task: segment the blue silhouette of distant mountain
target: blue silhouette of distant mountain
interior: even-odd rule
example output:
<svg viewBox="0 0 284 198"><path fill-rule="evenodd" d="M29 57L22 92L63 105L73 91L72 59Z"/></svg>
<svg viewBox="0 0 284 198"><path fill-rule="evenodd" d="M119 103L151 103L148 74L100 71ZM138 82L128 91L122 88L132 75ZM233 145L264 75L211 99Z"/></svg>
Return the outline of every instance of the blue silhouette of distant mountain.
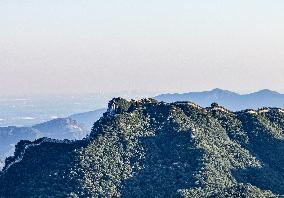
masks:
<svg viewBox="0 0 284 198"><path fill-rule="evenodd" d="M260 91L248 94L240 94L226 90L216 88L210 91L197 92L193 92L178 94L180 93L166 94L162 94L155 97L158 101L170 102L181 101L191 101L196 103L204 107L210 106L211 103L216 102L230 110L235 111L246 109L255 109L265 107L273 107L284 108L284 95L277 92L266 89L260 90Z"/></svg>
<svg viewBox="0 0 284 198"><path fill-rule="evenodd" d="M103 108L101 109L99 109L92 111L82 113L74 114L68 117L70 118L77 121L78 123L82 124L87 128L90 130L92 127L94 122L100 118L103 114L103 113L107 111L107 109Z"/></svg>
<svg viewBox="0 0 284 198"><path fill-rule="evenodd" d="M90 133L92 127L94 122L100 118L107 109L99 109L93 111L82 113L72 115L67 118L59 118L55 119L29 127L18 127L14 126L4 127L0 127L0 170L4 165L4 161L6 157L11 156L14 152L14 146L21 140L28 140L33 141L38 138L45 137L63 140L64 139L74 140L75 139L81 139L85 137Z"/></svg>

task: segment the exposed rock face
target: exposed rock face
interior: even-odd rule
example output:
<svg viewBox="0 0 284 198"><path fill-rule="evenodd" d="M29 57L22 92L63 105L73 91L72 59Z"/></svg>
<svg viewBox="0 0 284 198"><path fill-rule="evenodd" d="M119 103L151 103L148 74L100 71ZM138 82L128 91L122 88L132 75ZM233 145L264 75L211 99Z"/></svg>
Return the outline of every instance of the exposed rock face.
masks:
<svg viewBox="0 0 284 198"><path fill-rule="evenodd" d="M0 197L45 197L49 196L62 197L275 197L284 193L284 133L284 115L279 109L257 110L253 114L248 111L234 112L229 111L215 104L205 109L189 102L165 103L149 99L137 101L128 101L121 98L116 98L109 102L109 108L102 118L95 123L89 137L80 141L57 141L50 139L40 139L34 142L20 142L17 146L15 157L8 159L0 177Z"/></svg>

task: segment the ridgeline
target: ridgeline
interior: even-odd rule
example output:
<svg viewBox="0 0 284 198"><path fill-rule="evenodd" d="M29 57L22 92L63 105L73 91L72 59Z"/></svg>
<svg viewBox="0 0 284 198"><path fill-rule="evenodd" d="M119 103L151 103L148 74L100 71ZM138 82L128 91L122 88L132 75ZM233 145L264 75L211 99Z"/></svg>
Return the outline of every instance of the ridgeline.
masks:
<svg viewBox="0 0 284 198"><path fill-rule="evenodd" d="M22 141L17 144L14 156L7 159L5 166L0 174L0 197L252 197L279 197L284 194L284 110L275 108L266 108L255 110L245 110L237 112L232 112L214 103L211 107L203 108L191 102L180 102L170 103L158 102L153 99L134 100L128 101L121 98L115 98L109 102L107 112L94 124L91 134L81 141L62 141L44 138L32 142L28 141Z"/></svg>

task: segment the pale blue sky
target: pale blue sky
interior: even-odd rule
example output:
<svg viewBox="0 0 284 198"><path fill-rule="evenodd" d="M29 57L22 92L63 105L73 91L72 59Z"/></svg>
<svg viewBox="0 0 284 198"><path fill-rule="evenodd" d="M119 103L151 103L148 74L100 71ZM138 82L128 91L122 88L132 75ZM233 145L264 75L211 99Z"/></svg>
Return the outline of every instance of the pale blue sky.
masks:
<svg viewBox="0 0 284 198"><path fill-rule="evenodd" d="M178 1L154 0L137 1L133 0L33 0L0 0L0 94L45 93L82 93L102 91L109 92L118 92L126 90L137 90L151 92L179 92L211 89L217 87L238 91L245 92L266 88L284 92L284 1L280 0L213 0L182 0Z"/></svg>

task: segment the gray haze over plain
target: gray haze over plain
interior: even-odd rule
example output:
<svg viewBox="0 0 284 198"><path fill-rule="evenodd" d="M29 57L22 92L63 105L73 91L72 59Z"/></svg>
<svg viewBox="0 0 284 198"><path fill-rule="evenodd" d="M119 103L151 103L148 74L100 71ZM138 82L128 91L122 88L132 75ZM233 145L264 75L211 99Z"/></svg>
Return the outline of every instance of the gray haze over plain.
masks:
<svg viewBox="0 0 284 198"><path fill-rule="evenodd" d="M216 87L247 93L265 88L283 92L284 75L284 2L279 0L268 1L260 0L220 1L196 1L189 0L173 1L162 0L148 1L112 0L108 1L86 0L82 1L68 0L55 1L41 0L14 1L2 0L0 4L0 95L43 94L57 94L105 92L122 92L126 90L134 90L158 93L196 91L209 90Z"/></svg>

